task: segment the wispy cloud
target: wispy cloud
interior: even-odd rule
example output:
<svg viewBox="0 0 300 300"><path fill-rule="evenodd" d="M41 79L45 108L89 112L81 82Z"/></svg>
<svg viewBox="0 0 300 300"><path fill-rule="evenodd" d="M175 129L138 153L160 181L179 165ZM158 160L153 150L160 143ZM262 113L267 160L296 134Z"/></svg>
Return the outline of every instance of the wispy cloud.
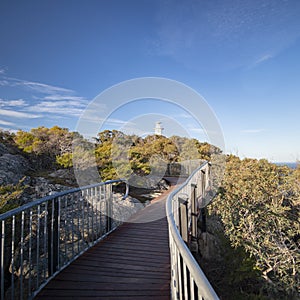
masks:
<svg viewBox="0 0 300 300"><path fill-rule="evenodd" d="M254 62L254 66L256 66L262 63L263 62L264 62L274 57L272 56L274 55L268 54L266 54L262 56Z"/></svg>
<svg viewBox="0 0 300 300"><path fill-rule="evenodd" d="M33 114L24 112L9 110L4 109L0 109L0 115L8 117L19 118L29 118L27 119L37 118L41 117L41 115Z"/></svg>
<svg viewBox="0 0 300 300"><path fill-rule="evenodd" d="M47 100L57 101L66 100L71 100L75 101L86 102L87 100L86 98L77 96L67 95L53 94L55 95L46 96L42 99Z"/></svg>
<svg viewBox="0 0 300 300"><path fill-rule="evenodd" d="M77 96L69 95L65 95L55 94L47 96L41 98L35 97L37 103L26 108L25 111L38 112L56 114L72 116L80 116L88 103L88 101L86 98Z"/></svg>
<svg viewBox="0 0 300 300"><path fill-rule="evenodd" d="M239 131L242 133L249 134L261 133L262 132L266 130L264 129L247 129Z"/></svg>
<svg viewBox="0 0 300 300"><path fill-rule="evenodd" d="M28 105L23 99L13 100L1 99L0 97L0 107L23 107Z"/></svg>
<svg viewBox="0 0 300 300"><path fill-rule="evenodd" d="M85 114L84 117L81 118L81 120L87 123L100 125L102 123L106 125L115 126L134 126L135 124L134 122L130 121L113 118L103 118L98 116L97 113L93 113L95 114Z"/></svg>
<svg viewBox="0 0 300 300"><path fill-rule="evenodd" d="M11 77L7 77L5 76L2 81L3 81L2 85L7 84L5 85L13 86L17 86L25 88L36 91L37 92L43 94L50 94L63 93L67 94L74 93L74 91L73 90L60 87L47 84L38 82L24 80Z"/></svg>
<svg viewBox="0 0 300 300"><path fill-rule="evenodd" d="M0 82L0 86L9 86L9 81L5 80L6 79L1 79ZM1 72L0 74L1 76Z"/></svg>
<svg viewBox="0 0 300 300"><path fill-rule="evenodd" d="M61 101L57 102L47 101L43 101L39 103L38 104L29 106L26 110L26 111L35 112L46 113L57 114L78 116L82 113L83 109L83 105L79 103L72 101Z"/></svg>
<svg viewBox="0 0 300 300"><path fill-rule="evenodd" d="M15 126L15 123L13 123L8 121L0 120L0 125L9 126Z"/></svg>
<svg viewBox="0 0 300 300"><path fill-rule="evenodd" d="M198 133L201 134L199 133L203 134L206 134L206 130L205 130L202 128L192 127L188 127L188 130L192 132Z"/></svg>
<svg viewBox="0 0 300 300"><path fill-rule="evenodd" d="M4 74L5 73L5 69L4 68L0 68L0 74Z"/></svg>
<svg viewBox="0 0 300 300"><path fill-rule="evenodd" d="M293 2L282 1L280 4L271 0L264 1L245 1L239 5L227 5L223 0L216 6L213 1L191 1L192 5L188 5L183 1L161 1L159 7L156 19L156 35L149 42L148 48L155 54L167 56L191 68L204 68L213 69L243 67L252 66L254 62L259 63L276 56L299 38L299 5L295 6Z"/></svg>
<svg viewBox="0 0 300 300"><path fill-rule="evenodd" d="M184 113L179 113L172 116L176 119L180 118L185 119L193 119L192 115L187 113L186 113L182 112Z"/></svg>
<svg viewBox="0 0 300 300"><path fill-rule="evenodd" d="M109 118L105 120L105 123L109 125L118 125L116 126L120 125L124 126L124 125L128 126L132 126L136 124L130 121L123 120L111 118Z"/></svg>
<svg viewBox="0 0 300 300"><path fill-rule="evenodd" d="M0 85L31 92L25 99L27 100L19 99L16 100L0 99L0 107L8 109L1 113L12 116L10 117L20 118L28 116L37 116L49 118L53 118L57 116L64 116L68 117L73 116L78 116L82 113L89 101L89 100L83 97L77 96L75 91L67 88L47 84L39 82L29 81L6 76L0 73L1 76L0 81ZM12 106L15 110L11 110Z"/></svg>

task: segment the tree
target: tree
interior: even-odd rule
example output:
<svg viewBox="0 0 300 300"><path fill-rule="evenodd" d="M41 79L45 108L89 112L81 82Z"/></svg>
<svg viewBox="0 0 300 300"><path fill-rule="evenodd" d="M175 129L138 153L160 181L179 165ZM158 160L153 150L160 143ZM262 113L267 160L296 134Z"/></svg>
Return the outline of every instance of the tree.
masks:
<svg viewBox="0 0 300 300"><path fill-rule="evenodd" d="M14 140L17 146L25 152L32 154L38 157L38 161L40 162L42 167L53 167L57 162L58 164L62 163L62 166L72 166L70 161L72 150L72 144L74 137L78 138L80 136L76 133L70 132L67 128L62 128L55 126L51 128L42 127L34 128L29 132L25 132L20 130L15 134ZM67 158L70 160L67 163Z"/></svg>

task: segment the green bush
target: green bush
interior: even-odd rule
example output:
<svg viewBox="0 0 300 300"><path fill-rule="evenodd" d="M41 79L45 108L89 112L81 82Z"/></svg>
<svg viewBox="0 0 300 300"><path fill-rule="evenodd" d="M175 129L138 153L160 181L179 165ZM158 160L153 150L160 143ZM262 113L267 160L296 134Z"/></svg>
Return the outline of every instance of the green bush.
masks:
<svg viewBox="0 0 300 300"><path fill-rule="evenodd" d="M255 261L256 267L260 272L265 281L266 287L271 294L278 295L282 293L292 298L299 294L300 282L299 274L300 260L299 237L300 231L299 216L300 218L299 185L291 169L284 167L279 167L264 160L246 159L242 160L230 155L227 160L225 176L218 196L210 208L212 212L220 216L224 225L225 232L234 247L243 247Z"/></svg>

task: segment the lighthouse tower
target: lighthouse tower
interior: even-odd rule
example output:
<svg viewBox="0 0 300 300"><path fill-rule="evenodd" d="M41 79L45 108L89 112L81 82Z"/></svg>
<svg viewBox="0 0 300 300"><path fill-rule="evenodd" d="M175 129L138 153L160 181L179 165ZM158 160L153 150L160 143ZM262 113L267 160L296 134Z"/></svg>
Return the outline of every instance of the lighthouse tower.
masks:
<svg viewBox="0 0 300 300"><path fill-rule="evenodd" d="M162 132L164 128L162 128L161 123L162 122L156 122L156 124L154 130L156 135L162 135Z"/></svg>

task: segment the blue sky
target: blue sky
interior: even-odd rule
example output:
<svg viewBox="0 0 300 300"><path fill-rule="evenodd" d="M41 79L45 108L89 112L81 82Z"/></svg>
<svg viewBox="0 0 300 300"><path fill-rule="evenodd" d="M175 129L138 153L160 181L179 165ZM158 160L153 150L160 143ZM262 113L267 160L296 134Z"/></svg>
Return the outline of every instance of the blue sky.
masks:
<svg viewBox="0 0 300 300"><path fill-rule="evenodd" d="M6 129L19 129L29 130L33 127L58 125L74 130L81 114L90 101L104 90L122 81L140 77L163 77L179 81L191 87L204 97L216 115L223 130L226 152L245 157L266 158L272 161L294 161L300 158L299 120L300 102L300 1L267 0L241 1L234 0L226 1L142 1L69 1L30 1L1 0L0 8L0 127ZM183 128L182 132L167 122L163 123L167 135L187 133L200 139L205 139L198 127L178 109L165 104L155 105L147 105L129 106L116 111L107 122L107 128L120 129L145 115L154 114L149 124L157 119L163 122L167 117L175 119Z"/></svg>

